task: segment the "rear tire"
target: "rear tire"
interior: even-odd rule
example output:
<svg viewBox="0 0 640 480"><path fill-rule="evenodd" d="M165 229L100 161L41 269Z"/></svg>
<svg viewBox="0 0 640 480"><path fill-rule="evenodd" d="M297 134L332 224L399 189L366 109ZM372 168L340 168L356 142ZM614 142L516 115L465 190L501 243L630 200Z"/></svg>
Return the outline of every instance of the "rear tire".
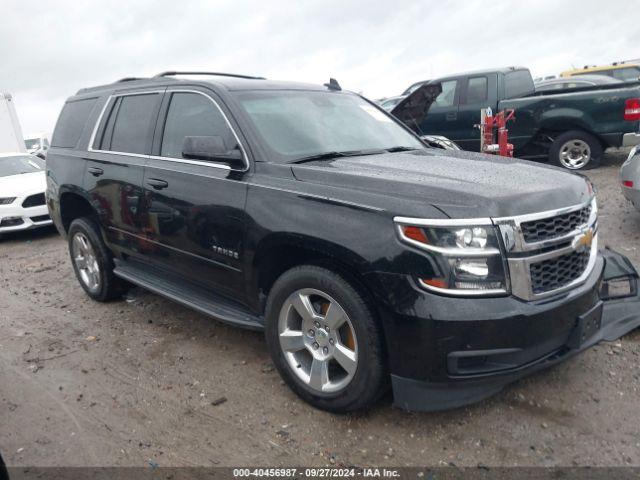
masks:
<svg viewBox="0 0 640 480"><path fill-rule="evenodd" d="M307 265L293 268L282 275L273 286L269 295L266 311L266 339L274 364L289 387L302 399L317 408L335 413L344 413L366 409L374 404L386 390L388 382L381 330L374 317L373 309L363 294L343 277L329 269Z"/></svg>
<svg viewBox="0 0 640 480"><path fill-rule="evenodd" d="M556 137L551 146L549 152L549 162L566 169L575 171L596 168L600 163L603 153L603 149L599 141L592 135L583 131L577 130L573 130L561 134Z"/></svg>
<svg viewBox="0 0 640 480"><path fill-rule="evenodd" d="M71 224L68 233L68 242L71 261L77 278L82 287L89 296L96 301L105 302L120 297L126 290L126 282L116 277L113 273L114 265L112 252L106 247L101 236L99 227L93 219L86 217L75 219Z"/></svg>

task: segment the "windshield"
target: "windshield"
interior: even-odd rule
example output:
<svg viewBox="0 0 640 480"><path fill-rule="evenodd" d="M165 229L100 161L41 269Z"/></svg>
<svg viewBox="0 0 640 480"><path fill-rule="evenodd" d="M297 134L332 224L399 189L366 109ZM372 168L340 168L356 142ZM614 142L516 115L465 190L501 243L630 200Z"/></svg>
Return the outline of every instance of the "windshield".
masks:
<svg viewBox="0 0 640 480"><path fill-rule="evenodd" d="M30 139L25 139L25 143L27 150L36 149L40 148L40 139L38 138L34 138Z"/></svg>
<svg viewBox="0 0 640 480"><path fill-rule="evenodd" d="M287 162L331 152L365 152L400 147L411 149L423 149L424 145L389 116L357 95L344 92L274 90L270 91L236 92L239 103L255 126L264 143L268 146L275 161Z"/></svg>
<svg viewBox="0 0 640 480"><path fill-rule="evenodd" d="M39 157L23 155L25 156L20 156L0 157L0 177L43 171L45 166L44 160L43 162Z"/></svg>

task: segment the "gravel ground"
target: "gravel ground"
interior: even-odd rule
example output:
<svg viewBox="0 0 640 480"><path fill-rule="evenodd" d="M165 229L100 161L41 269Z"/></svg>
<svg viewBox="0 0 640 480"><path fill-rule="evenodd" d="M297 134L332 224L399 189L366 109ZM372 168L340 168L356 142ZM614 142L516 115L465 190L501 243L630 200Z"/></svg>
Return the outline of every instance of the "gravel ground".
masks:
<svg viewBox="0 0 640 480"><path fill-rule="evenodd" d="M0 244L0 450L10 466L163 466L304 465L418 465L499 466L640 465L640 432L637 419L640 378L640 331L633 332L617 342L600 345L555 368L516 383L490 399L474 406L442 413L408 413L392 408L388 397L373 410L362 415L336 416L312 409L298 399L284 386L270 362L262 335L229 327L136 288L124 300L106 304L93 303L84 295L71 270L65 242L51 229L6 237ZM625 202L619 191L617 173L626 152L609 152L602 167L589 173L599 191L601 236L603 243L625 253L640 268L640 214Z"/></svg>

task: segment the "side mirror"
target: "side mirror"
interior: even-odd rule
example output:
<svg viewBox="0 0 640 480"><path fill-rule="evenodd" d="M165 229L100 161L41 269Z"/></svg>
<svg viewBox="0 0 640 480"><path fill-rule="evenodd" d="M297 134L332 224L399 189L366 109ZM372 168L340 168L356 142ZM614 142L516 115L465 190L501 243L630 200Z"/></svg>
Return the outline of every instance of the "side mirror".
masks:
<svg viewBox="0 0 640 480"><path fill-rule="evenodd" d="M222 162L235 167L243 166L244 164L242 153L238 145L231 149L226 146L222 137L218 136L186 136L183 143L182 154L184 158Z"/></svg>

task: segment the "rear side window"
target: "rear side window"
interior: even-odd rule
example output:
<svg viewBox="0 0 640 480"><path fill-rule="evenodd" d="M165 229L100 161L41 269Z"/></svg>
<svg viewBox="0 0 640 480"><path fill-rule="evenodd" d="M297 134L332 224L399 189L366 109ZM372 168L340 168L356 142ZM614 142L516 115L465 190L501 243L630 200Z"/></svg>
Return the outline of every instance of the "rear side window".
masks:
<svg viewBox="0 0 640 480"><path fill-rule="evenodd" d="M186 136L218 136L222 138L226 147L231 150L236 146L237 142L224 117L211 100L203 95L195 93L173 93L171 99L164 128L161 151L161 156L176 158L182 158L183 143Z"/></svg>
<svg viewBox="0 0 640 480"><path fill-rule="evenodd" d="M517 70L505 74L505 98L509 99L528 95L534 93L534 83L528 70Z"/></svg>
<svg viewBox="0 0 640 480"><path fill-rule="evenodd" d="M74 148L76 147L89 116L96 102L97 98L90 98L66 103L63 108L59 117L52 139L52 146L64 148Z"/></svg>
<svg viewBox="0 0 640 480"><path fill-rule="evenodd" d="M155 94L143 94L124 96L120 97L114 104L104 136L104 140L102 144L102 149L118 152L141 154L145 154L149 140L150 129L159 95ZM110 142L107 141L110 134Z"/></svg>
<svg viewBox="0 0 640 480"><path fill-rule="evenodd" d="M471 104L483 102L487 100L488 94L488 82L487 77L475 77L469 78L467 88L466 103Z"/></svg>

